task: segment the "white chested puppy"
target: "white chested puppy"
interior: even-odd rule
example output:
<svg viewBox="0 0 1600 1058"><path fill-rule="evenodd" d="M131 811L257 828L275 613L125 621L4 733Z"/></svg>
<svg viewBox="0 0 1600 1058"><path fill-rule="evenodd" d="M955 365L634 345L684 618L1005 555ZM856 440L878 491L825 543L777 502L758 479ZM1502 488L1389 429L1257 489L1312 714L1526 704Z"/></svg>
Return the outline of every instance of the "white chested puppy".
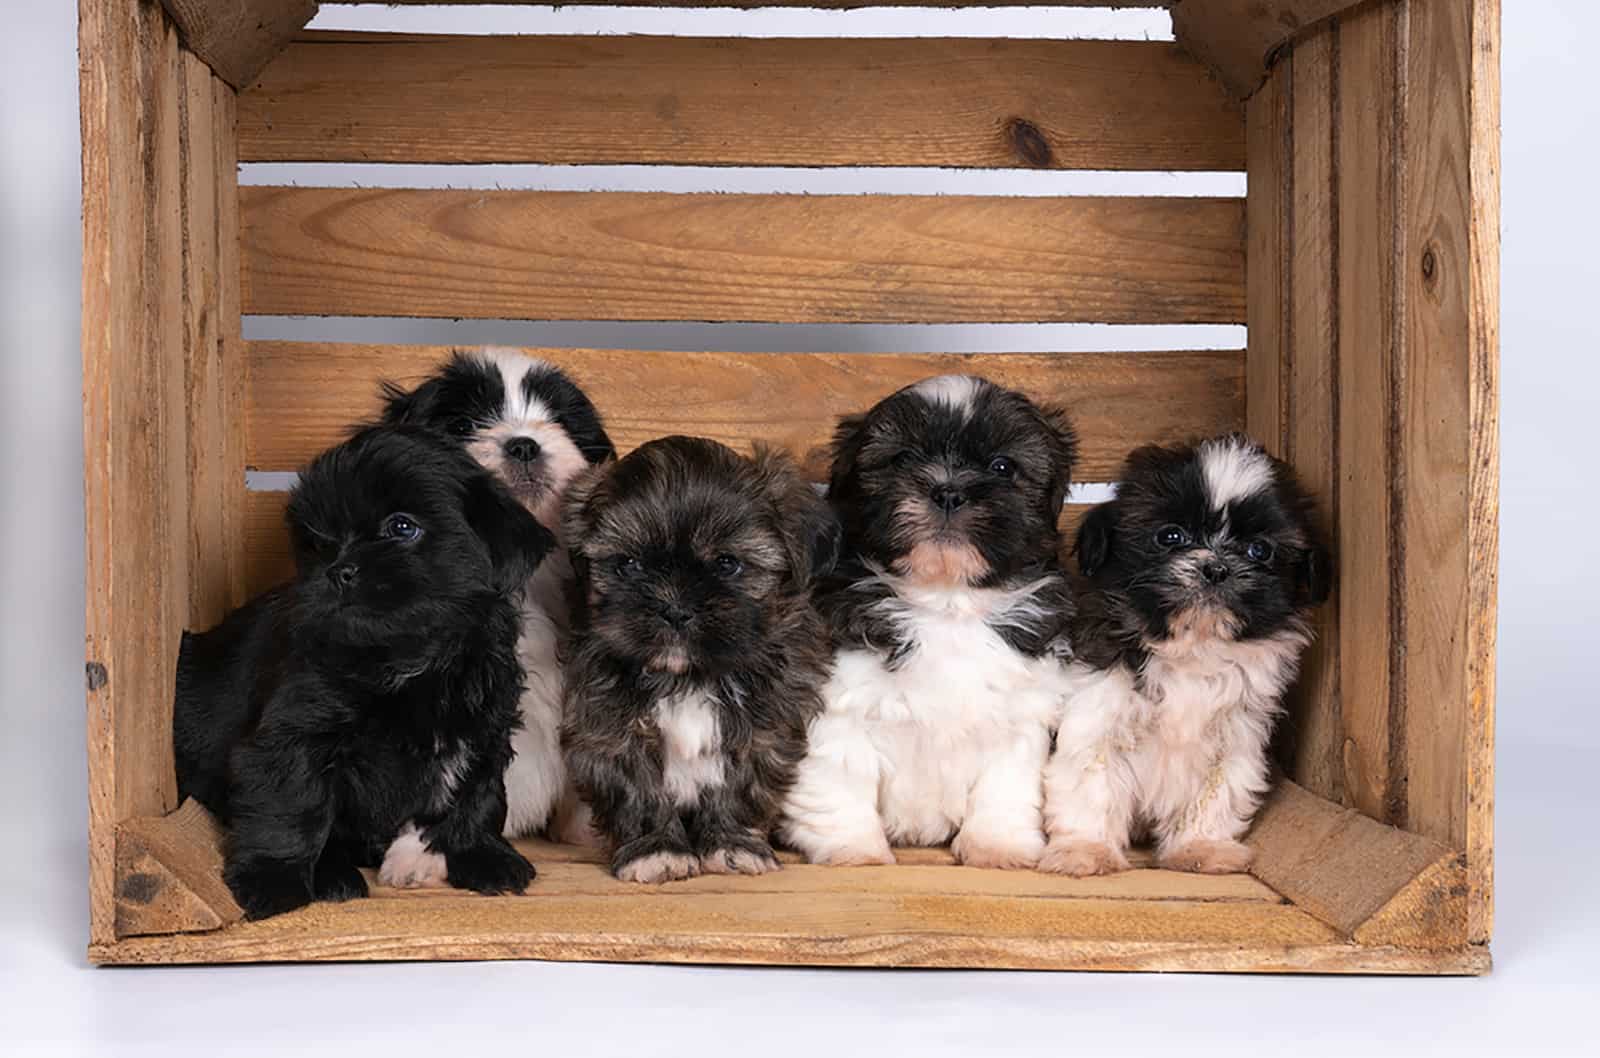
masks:
<svg viewBox="0 0 1600 1058"><path fill-rule="evenodd" d="M893 863L892 845L933 845L951 841L958 860L973 867L1034 867L1043 847L1041 780L1065 669L1070 598L1058 557L1058 523L1075 453L1075 437L1064 415L975 376L942 376L893 393L864 415L843 420L835 438L829 496L844 528L844 560L820 599L836 640L836 668L824 690L824 712L809 725L809 750L786 802L782 837L813 862L833 864Z"/></svg>
<svg viewBox="0 0 1600 1058"><path fill-rule="evenodd" d="M1231 435L1184 447L1139 449L1126 462L1115 499L1094 509L1079 528L1076 549L1087 587L1080 592L1073 634L1077 656L1045 784L1049 843L1040 868L1074 876L1126 869L1129 840L1146 828L1156 841L1158 863L1169 869L1222 873L1244 870L1251 852L1241 841L1268 786L1267 745L1286 689L1310 638L1309 612L1329 595L1330 566L1308 499L1287 467L1244 436Z"/></svg>
<svg viewBox="0 0 1600 1058"><path fill-rule="evenodd" d="M581 470L616 458L614 447L592 402L573 380L554 365L514 349L490 347L456 352L429 377L411 390L386 384L384 422L418 424L451 438L500 479L540 523L560 538L562 498L567 486ZM588 813L568 781L559 742L564 687L558 650L568 631L572 569L564 546L542 563L523 593L518 653L526 678L520 706L523 726L513 736L514 759L505 773L508 838L545 831L558 840L594 844ZM382 881L398 885L432 885L440 860L428 854L414 834L404 832L386 858Z"/></svg>

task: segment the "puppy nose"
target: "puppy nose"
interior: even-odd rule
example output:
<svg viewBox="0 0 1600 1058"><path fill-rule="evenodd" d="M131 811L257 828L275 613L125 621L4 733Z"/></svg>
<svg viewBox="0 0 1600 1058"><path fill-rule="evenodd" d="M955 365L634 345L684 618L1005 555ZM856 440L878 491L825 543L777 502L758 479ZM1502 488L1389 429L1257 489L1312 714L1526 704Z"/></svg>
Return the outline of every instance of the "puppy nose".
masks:
<svg viewBox="0 0 1600 1058"><path fill-rule="evenodd" d="M534 461L539 456L541 449L539 444L530 437L515 437L504 443L503 450L506 456L514 460L525 463Z"/></svg>
<svg viewBox="0 0 1600 1058"><path fill-rule="evenodd" d="M939 507L947 513L952 513L962 507L967 499L962 491L947 484L941 484L933 487L930 493L930 497L934 504Z"/></svg>
<svg viewBox="0 0 1600 1058"><path fill-rule="evenodd" d="M662 619L668 624L675 628L681 628L689 623L692 618L692 611L683 606L675 604L669 604L662 607L660 611Z"/></svg>
<svg viewBox="0 0 1600 1058"><path fill-rule="evenodd" d="M1230 568L1222 562L1213 560L1203 564L1201 571L1207 582L1214 584L1220 584L1227 580L1230 574Z"/></svg>
<svg viewBox="0 0 1600 1058"><path fill-rule="evenodd" d="M358 566L353 562L339 562L328 569L327 574L328 579L336 589L342 592L347 590L354 585L358 577Z"/></svg>

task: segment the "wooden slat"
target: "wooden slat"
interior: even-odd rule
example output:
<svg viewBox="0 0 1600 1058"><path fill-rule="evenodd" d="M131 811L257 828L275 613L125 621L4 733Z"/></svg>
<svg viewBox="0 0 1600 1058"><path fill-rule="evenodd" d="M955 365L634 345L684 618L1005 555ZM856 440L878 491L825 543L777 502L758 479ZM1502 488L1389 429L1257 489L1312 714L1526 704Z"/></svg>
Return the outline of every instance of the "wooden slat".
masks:
<svg viewBox="0 0 1600 1058"><path fill-rule="evenodd" d="M1372 941L1394 943L1403 935L1407 944L1444 950L1467 946L1464 914L1431 915L1425 908L1459 901L1463 875L1460 854L1438 842L1385 825L1316 796L1292 782L1281 782L1264 804L1246 841L1256 850L1251 872L1294 904L1349 938L1365 926Z"/></svg>
<svg viewBox="0 0 1600 1058"><path fill-rule="evenodd" d="M1242 428L1244 415L1243 355L1236 351L1045 354L909 354L654 352L631 350L528 349L571 373L604 415L610 435L624 452L654 437L680 432L743 447L756 438L792 448L815 481L826 477L827 447L839 417L860 411L903 386L940 373L975 373L1069 410L1081 439L1078 481L1111 481L1128 450L1142 443L1165 443ZM248 467L270 471L294 470L347 433L349 424L376 415L380 379L414 385L434 371L450 353L449 347L257 341L248 344L251 384L247 407Z"/></svg>
<svg viewBox="0 0 1600 1058"><path fill-rule="evenodd" d="M1391 598L1395 577L1391 540L1395 451L1391 443L1397 416L1393 383L1399 326L1395 227L1398 215L1396 98L1400 7L1387 3L1342 16L1339 27L1339 136L1334 161L1338 168L1338 331L1337 552L1348 560L1338 563L1340 700L1344 802L1376 820L1391 822L1389 748L1394 655L1404 645L1393 632L1398 615Z"/></svg>
<svg viewBox="0 0 1600 1058"><path fill-rule="evenodd" d="M241 155L246 161L998 167L1141 170L1230 170L1244 167L1242 113L1204 69L1173 44L1156 42L932 39L717 39L674 37L411 36L325 33L308 35L291 46L241 98Z"/></svg>
<svg viewBox="0 0 1600 1058"><path fill-rule="evenodd" d="M717 8L736 9L769 8L843 9L904 6L938 8L991 7L1057 7L1168 8L1174 0L563 0L562 6L597 6L685 8ZM548 6L548 0L384 0L393 6L439 6L477 4L501 6Z"/></svg>
<svg viewBox="0 0 1600 1058"><path fill-rule="evenodd" d="M1239 98L1247 98L1259 88L1274 59L1281 55L1285 44L1325 20L1368 0L1190 0L1175 7L1172 16L1175 35L1183 46L1217 73L1224 84Z"/></svg>
<svg viewBox="0 0 1600 1058"><path fill-rule="evenodd" d="M1272 73L1262 90L1247 105L1249 172L1247 203L1248 247L1247 417L1249 433L1275 455L1283 457L1286 451L1288 397L1286 393L1288 346L1291 334L1290 287L1290 258L1292 247L1292 220L1291 199L1293 183L1291 136L1292 56Z"/></svg>
<svg viewBox="0 0 1600 1058"><path fill-rule="evenodd" d="M188 608L184 412L179 52L176 34L156 1L83 0L80 12L80 87L83 145L83 340L86 560L86 649L90 828L91 939L107 940L114 931L114 824L135 815L159 814L174 806L170 719L173 657Z"/></svg>
<svg viewBox="0 0 1600 1058"><path fill-rule="evenodd" d="M284 525L284 514L288 493L281 491L251 491L246 494L244 509L244 540L241 569L246 598L253 596L293 578L294 568L288 535ZM1072 540L1082 516L1092 506L1075 504L1064 507L1059 525L1063 535L1063 562L1069 562Z"/></svg>
<svg viewBox="0 0 1600 1058"><path fill-rule="evenodd" d="M318 11L318 0L161 0L182 34L183 43L229 85L237 89L248 85Z"/></svg>
<svg viewBox="0 0 1600 1058"><path fill-rule="evenodd" d="M814 322L1011 322L1232 323L1244 321L1244 204L1234 199L1040 198L707 195L242 187L245 312L253 313L576 319Z"/></svg>
<svg viewBox="0 0 1600 1058"><path fill-rule="evenodd" d="M1406 826L1468 852L1474 936L1488 936L1492 834L1492 726L1498 455L1498 88L1499 4L1493 0L1439 0L1408 5L1404 170L1404 264L1405 344L1400 396L1404 507L1401 516L1406 622L1403 759L1406 763Z"/></svg>
<svg viewBox="0 0 1600 1058"><path fill-rule="evenodd" d="M130 820L117 827L116 934L122 936L209 931L239 920L243 915L223 880L223 832L211 815L191 798L168 816Z"/></svg>
<svg viewBox="0 0 1600 1058"><path fill-rule="evenodd" d="M1339 511L1338 478L1339 221L1336 198L1338 179L1333 163L1338 135L1336 89L1338 46L1337 27L1330 27L1295 44L1292 73L1292 183L1293 235L1289 261L1292 317L1286 362L1288 406L1286 452L1300 479L1324 511ZM1312 617L1316 636L1302 659L1300 677L1286 698L1288 734L1292 742L1291 776L1313 793L1336 802L1342 800L1342 729L1340 714L1338 592Z"/></svg>

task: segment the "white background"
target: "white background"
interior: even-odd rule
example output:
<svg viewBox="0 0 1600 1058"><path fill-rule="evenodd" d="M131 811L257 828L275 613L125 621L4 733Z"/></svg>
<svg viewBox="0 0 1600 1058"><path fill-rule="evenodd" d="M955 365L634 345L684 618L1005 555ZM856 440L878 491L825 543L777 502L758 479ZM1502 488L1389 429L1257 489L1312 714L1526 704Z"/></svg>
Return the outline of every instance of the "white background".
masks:
<svg viewBox="0 0 1600 1058"><path fill-rule="evenodd" d="M1600 734L1590 632L1600 534L1594 475L1597 326L1594 171L1600 100L1594 77L1600 6L1580 0L1511 0L1504 5L1503 521L1499 719L1496 970L1484 980L1416 980L758 970L524 964L416 965L97 971L86 966L81 450L78 335L79 225L74 3L3 0L6 32L0 39L0 604L0 830L0 1053L33 1054L340 1053L355 1044L402 1056L502 1043L533 1053L984 1054L1004 1049L1067 1053L1345 1053L1592 1054L1600 930L1594 779Z"/></svg>

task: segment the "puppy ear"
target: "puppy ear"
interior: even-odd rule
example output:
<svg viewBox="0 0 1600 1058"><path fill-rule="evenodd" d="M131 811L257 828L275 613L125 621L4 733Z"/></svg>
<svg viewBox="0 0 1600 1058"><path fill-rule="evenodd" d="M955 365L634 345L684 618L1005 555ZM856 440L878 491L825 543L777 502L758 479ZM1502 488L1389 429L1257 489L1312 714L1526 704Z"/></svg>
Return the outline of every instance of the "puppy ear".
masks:
<svg viewBox="0 0 1600 1058"><path fill-rule="evenodd" d="M381 423L391 425L414 421L417 414L419 402L418 391L408 390L399 384L390 380L382 380L379 385L380 397L383 403Z"/></svg>
<svg viewBox="0 0 1600 1058"><path fill-rule="evenodd" d="M852 475L867 438L866 413L842 417L837 424L829 453L830 459L829 492L839 491L842 481Z"/></svg>
<svg viewBox="0 0 1600 1058"><path fill-rule="evenodd" d="M1054 405L1037 405L1036 409L1042 424L1051 437L1052 457L1054 470L1047 501L1047 512L1058 517L1069 489L1078 454L1078 442L1076 432L1065 409Z"/></svg>
<svg viewBox="0 0 1600 1058"><path fill-rule="evenodd" d="M464 514L468 523L488 549L497 584L507 588L519 587L530 578L544 559L556 546L556 538L489 473L480 473L470 477L463 500Z"/></svg>
<svg viewBox="0 0 1600 1058"><path fill-rule="evenodd" d="M838 558L842 541L842 529L831 507L810 483L805 480L793 458L781 450L758 444L753 447L752 458L762 479L762 485L773 503L792 568L800 582L807 583L831 571Z"/></svg>
<svg viewBox="0 0 1600 1058"><path fill-rule="evenodd" d="M1109 561L1114 546L1117 529L1117 514L1112 503L1103 503L1091 509L1082 520L1077 531L1074 548L1080 572L1086 577L1094 577Z"/></svg>
<svg viewBox="0 0 1600 1058"><path fill-rule="evenodd" d="M563 494L561 518L562 536L575 560L582 554L582 544L592 533L598 520L599 505L603 500L604 487L618 463L613 459L592 465L576 474L569 482Z"/></svg>
<svg viewBox="0 0 1600 1058"><path fill-rule="evenodd" d="M1334 573L1331 556L1327 550L1319 546L1313 546L1305 552L1300 561L1298 572L1298 585L1305 605L1318 606L1326 602L1331 595Z"/></svg>

